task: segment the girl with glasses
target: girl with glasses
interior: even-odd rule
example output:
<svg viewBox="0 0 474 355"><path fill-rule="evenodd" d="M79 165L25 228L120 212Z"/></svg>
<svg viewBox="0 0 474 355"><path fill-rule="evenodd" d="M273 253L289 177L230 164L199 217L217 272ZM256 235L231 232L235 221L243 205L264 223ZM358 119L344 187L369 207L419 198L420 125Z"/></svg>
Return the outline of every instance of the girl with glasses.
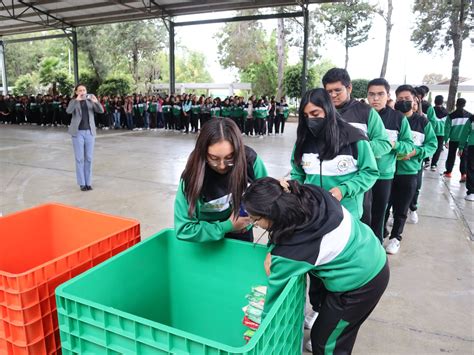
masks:
<svg viewBox="0 0 474 355"><path fill-rule="evenodd" d="M225 237L247 241L253 241L253 235L250 228L251 224L249 217L239 215L241 201L241 197L247 185L256 179L267 176L267 171L262 161L253 149L244 145L239 128L230 118L215 118L207 122L202 128L196 142L195 149L191 152L179 185L175 201L175 226L176 234L179 239L197 242L217 241Z"/></svg>

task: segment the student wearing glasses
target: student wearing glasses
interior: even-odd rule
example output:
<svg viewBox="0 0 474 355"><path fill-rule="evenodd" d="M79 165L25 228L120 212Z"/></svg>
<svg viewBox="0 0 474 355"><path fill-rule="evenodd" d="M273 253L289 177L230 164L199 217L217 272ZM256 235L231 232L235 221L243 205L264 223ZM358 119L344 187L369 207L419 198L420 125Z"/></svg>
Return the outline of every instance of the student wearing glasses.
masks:
<svg viewBox="0 0 474 355"><path fill-rule="evenodd" d="M262 161L253 149L244 145L239 128L230 118L212 119L203 125L195 146L188 159L185 169L182 174L175 200L174 219L177 238L184 240L196 242L207 242L230 238L253 242L253 235L251 229L251 222L248 216L241 216L240 209L242 195L248 184L257 179L267 176L267 171Z"/></svg>

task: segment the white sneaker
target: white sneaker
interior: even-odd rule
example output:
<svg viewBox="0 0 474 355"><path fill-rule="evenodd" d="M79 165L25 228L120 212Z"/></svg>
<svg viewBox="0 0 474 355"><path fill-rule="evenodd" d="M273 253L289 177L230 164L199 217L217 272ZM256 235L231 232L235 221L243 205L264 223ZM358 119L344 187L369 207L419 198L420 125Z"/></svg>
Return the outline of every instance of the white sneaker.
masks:
<svg viewBox="0 0 474 355"><path fill-rule="evenodd" d="M310 352L312 353L312 343L310 338L306 343L305 345L305 349Z"/></svg>
<svg viewBox="0 0 474 355"><path fill-rule="evenodd" d="M310 310L308 314L305 316L304 323L304 328L307 329L311 329L313 326L319 314L319 313L312 310Z"/></svg>
<svg viewBox="0 0 474 355"><path fill-rule="evenodd" d="M465 196L465 200L468 201L474 202L474 194L469 194Z"/></svg>
<svg viewBox="0 0 474 355"><path fill-rule="evenodd" d="M417 213L418 212L409 210L408 213L407 219L407 223L412 224L417 224L419 219Z"/></svg>
<svg viewBox="0 0 474 355"><path fill-rule="evenodd" d="M386 224L388 228L389 227L392 227L394 222L393 216L391 214L388 219Z"/></svg>
<svg viewBox="0 0 474 355"><path fill-rule="evenodd" d="M400 241L396 240L398 239L392 238L394 239L390 239L385 249L386 251L386 253L391 254L393 255L398 253L400 246Z"/></svg>

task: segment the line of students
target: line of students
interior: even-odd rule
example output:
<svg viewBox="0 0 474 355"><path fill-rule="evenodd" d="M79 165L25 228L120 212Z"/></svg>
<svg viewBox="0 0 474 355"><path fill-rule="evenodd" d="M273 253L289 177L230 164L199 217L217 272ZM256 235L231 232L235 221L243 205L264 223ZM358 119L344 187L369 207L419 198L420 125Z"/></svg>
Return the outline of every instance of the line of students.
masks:
<svg viewBox="0 0 474 355"><path fill-rule="evenodd" d="M352 88L350 77L344 69L333 68L323 76L324 89L312 89L304 95L300 107L297 137L291 160L291 182L283 182L270 178L260 179L254 174L249 177L248 171L255 172L255 151L249 156L236 134L228 135L222 125L232 126L237 131L237 124L226 118L211 121L217 138L208 143L197 141L195 149L189 159L176 197L175 220L177 237L185 240L205 242L237 237L229 233L238 231L239 239L252 241L247 231L255 224L269 231L270 253L265 263L269 277L269 290L265 310L269 309L291 276L308 273L311 281L309 292L310 301L314 311L304 322L312 328L311 341L305 346L316 354L331 352L350 353L360 326L376 305L387 285L389 274L385 253L394 254L398 252L409 208L415 210L421 183L423 160L433 155L438 148L436 134L428 118L418 112L421 104L414 88L404 84L396 90L395 110L389 106L390 85L383 79L374 79L369 83L367 96L370 106L350 98ZM388 243L383 250L388 209L391 205L395 219ZM472 143L472 116L464 126L461 147ZM342 293L350 301L341 303ZM242 201L244 186L250 182ZM242 214L242 203L249 215ZM237 164L243 157L247 163L243 163ZM373 195L368 193L372 187Z"/></svg>
<svg viewBox="0 0 474 355"><path fill-rule="evenodd" d="M190 95L184 95L170 96L165 99L163 103L163 110L165 125L165 129L176 130L186 133L192 132L195 133L209 120L216 117L232 119L237 125L242 133L248 136L257 136L262 137L267 134L272 135L274 130L276 135L284 133L284 129L285 123L289 115L289 107L284 98L277 102L272 97L269 101L265 96L257 100L255 96L251 96L246 102L243 97L236 96L224 98L224 100L202 96Z"/></svg>
<svg viewBox="0 0 474 355"><path fill-rule="evenodd" d="M105 129L155 130L160 128L179 131L185 133L197 133L204 123L215 117L227 117L232 119L238 126L241 132L249 136L279 135L284 133L285 123L289 115L289 107L284 98L277 103L273 97L269 100L265 97L258 99L253 95L246 102L242 96L227 97L222 102L220 98L212 99L203 95L199 97L191 94L171 95L163 99L158 95L145 96L136 94L127 96L97 96L104 112L95 115L95 123L98 128ZM0 94L0 122L16 124L32 124L44 126L68 126L71 121L71 115L67 114L66 108L70 100L68 96L52 96L48 95L33 97L22 96L18 97L9 96L6 100Z"/></svg>

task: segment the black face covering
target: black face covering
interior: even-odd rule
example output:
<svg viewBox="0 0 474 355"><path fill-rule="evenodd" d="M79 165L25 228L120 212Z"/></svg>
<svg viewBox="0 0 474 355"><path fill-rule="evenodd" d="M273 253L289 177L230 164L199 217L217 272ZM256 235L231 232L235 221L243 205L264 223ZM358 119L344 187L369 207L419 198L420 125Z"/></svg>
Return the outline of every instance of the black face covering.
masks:
<svg viewBox="0 0 474 355"><path fill-rule="evenodd" d="M310 131L314 137L318 137L322 131L324 127L325 120L324 118L310 119L307 118L306 121L308 127Z"/></svg>
<svg viewBox="0 0 474 355"><path fill-rule="evenodd" d="M407 101L403 100L401 101L397 101L395 104L394 108L399 111L403 113L405 113L409 112L412 108L412 101Z"/></svg>

